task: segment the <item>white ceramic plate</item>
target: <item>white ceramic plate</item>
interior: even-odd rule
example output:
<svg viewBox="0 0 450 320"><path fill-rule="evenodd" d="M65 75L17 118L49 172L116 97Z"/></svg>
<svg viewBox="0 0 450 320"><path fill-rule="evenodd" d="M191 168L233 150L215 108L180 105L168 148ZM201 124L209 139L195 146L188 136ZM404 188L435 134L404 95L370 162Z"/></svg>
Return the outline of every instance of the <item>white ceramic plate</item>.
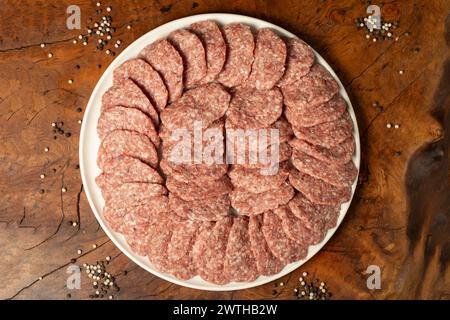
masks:
<svg viewBox="0 0 450 320"><path fill-rule="evenodd" d="M96 131L97 121L100 115L101 101L102 94L112 85L113 70L125 61L137 56L140 51L147 45L161 38L165 37L171 32L180 28L186 27L195 22L208 19L212 19L222 25L234 22L240 22L251 26L256 29L266 27L272 28L281 35L289 37L296 37L295 35L277 26L262 20L240 15L230 14L218 14L204 14L187 17L167 23L145 34L130 45L111 63L98 82L90 98L85 112L81 130L79 151L81 176L84 185L84 189L90 205L99 223L105 232L118 248L133 261L146 270L159 277L176 284L196 289L218 291L239 290L258 286L280 278L298 268L316 254L332 236L342 221L350 205L351 200L347 203L342 204L337 226L333 229L329 230L324 240L319 244L309 247L308 254L305 259L289 264L279 273L270 277L262 276L252 282L234 282L224 285L217 285L204 281L198 276L186 281L180 280L169 274L163 273L153 268L147 258L135 254L130 248L122 235L111 230L102 215L102 209L105 204L100 190L95 183L95 177L101 172L96 163L97 151L100 144ZM360 141L358 128L354 111L351 102L345 89L330 66L318 53L314 52L316 56L316 61L326 67L329 72L333 75L340 87L340 93L347 103L353 124L356 149L353 160L359 171L360 164ZM355 191L356 185L356 180L352 186L352 198Z"/></svg>

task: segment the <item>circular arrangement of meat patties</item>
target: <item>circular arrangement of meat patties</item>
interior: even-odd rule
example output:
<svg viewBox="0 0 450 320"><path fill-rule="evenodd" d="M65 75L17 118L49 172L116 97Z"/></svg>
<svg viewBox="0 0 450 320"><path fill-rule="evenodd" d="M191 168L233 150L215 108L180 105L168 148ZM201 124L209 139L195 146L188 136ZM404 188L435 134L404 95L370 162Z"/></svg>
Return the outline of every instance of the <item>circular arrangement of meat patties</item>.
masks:
<svg viewBox="0 0 450 320"><path fill-rule="evenodd" d="M315 62L313 50L300 39L282 37L269 28L256 29L241 23L221 25L211 20L203 20L174 31L143 48L138 56L123 63L113 71L113 84L103 95L97 130L101 142L97 155L97 165L102 170L95 180L105 201L102 215L112 230L123 234L131 250L141 256L145 256L154 268L184 281L199 276L205 281L218 285L234 282L254 282L258 277L278 274L287 264L304 259L308 253L309 247L322 242L329 230L336 227L341 205L349 201L358 171L352 160L356 148L352 121L336 80L321 64Z"/></svg>

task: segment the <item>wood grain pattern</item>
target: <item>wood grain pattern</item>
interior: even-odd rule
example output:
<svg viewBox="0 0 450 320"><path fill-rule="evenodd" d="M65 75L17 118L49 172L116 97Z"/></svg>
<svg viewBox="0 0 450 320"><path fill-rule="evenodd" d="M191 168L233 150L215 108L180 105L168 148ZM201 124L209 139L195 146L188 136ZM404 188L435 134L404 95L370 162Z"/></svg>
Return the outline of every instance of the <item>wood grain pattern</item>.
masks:
<svg viewBox="0 0 450 320"><path fill-rule="evenodd" d="M236 292L206 292L179 287L153 276L135 265L116 248L99 227L87 203L78 169L79 120L83 115L75 110L85 106L98 79L113 58L95 50L95 43L84 46L71 42L81 31L66 29L66 8L72 1L3 1L0 7L0 164L0 243L2 248L0 298L31 299L65 299L69 291L74 299L87 299L91 288L87 277L83 277L81 291L65 289L66 268L72 258L78 258L77 264L92 263L109 255L114 258L109 268L121 287L118 299L163 299L180 298L203 299L293 299L292 289L298 285L298 277L304 270L328 283L335 299L427 298L450 299L449 240L448 236L450 211L449 164L449 42L449 1L380 1L385 18L401 21L395 33L399 41L381 41L374 43L365 39L363 31L355 29L354 19L365 15L367 1L350 0L342 1L217 1L151 1L107 1L113 8L112 14L117 30L115 38L123 41L122 49L146 32L164 23L187 15L211 12L225 12L245 14L273 22L300 36L311 45L333 66L349 92L357 114L362 137L363 159L360 183L351 207L342 225L325 248L300 269L281 279L286 285L273 294L273 284ZM370 291L366 286L366 267L378 264L382 270L382 289ZM95 15L95 1L79 0L84 28ZM58 135L55 141L51 125L53 121L64 122L64 130L72 132L71 138ZM401 124L399 129L386 129L386 123ZM82 257L76 257L79 247L83 250ZM373 107L373 101L379 101L381 108ZM78 221L76 228L69 221ZM93 242L99 246L92 250Z"/></svg>

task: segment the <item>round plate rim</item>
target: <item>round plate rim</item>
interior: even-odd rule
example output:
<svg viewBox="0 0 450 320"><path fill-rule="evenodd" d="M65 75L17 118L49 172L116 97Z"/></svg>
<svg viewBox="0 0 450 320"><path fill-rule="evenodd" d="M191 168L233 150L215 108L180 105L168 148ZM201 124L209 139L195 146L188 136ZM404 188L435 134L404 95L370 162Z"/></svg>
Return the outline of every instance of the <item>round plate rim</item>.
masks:
<svg viewBox="0 0 450 320"><path fill-rule="evenodd" d="M354 195L358 179L356 178L352 186L351 200L341 205L341 209L336 226L328 231L326 236L322 242L308 248L308 256L304 259L287 265L277 274L270 276L261 276L252 282L234 282L224 285L217 285L204 281L198 276L186 281L178 279L171 275L164 273L152 268L149 262L145 257L139 256L132 252L122 235L111 230L99 211L96 205L98 201L104 203L99 190L95 182L95 176L88 171L95 171L100 172L95 162L96 152L93 161L88 159L88 146L99 145L99 141L95 131L93 137L89 136L92 132L93 123L95 119L94 127L96 127L100 106L98 101L105 90L105 82L111 81L112 72L120 63L133 57L129 54L134 50L141 49L147 44L166 36L169 32L182 27L187 27L193 22L210 19L220 23L241 22L257 28L268 27L287 37L298 37L290 32L276 25L266 21L248 16L228 13L209 13L189 16L168 22L148 32L133 42L114 59L105 71L97 83L89 99L84 115L80 132L79 153L80 172L85 191L90 207L103 230L112 242L129 258L143 269L167 281L183 286L195 289L213 291L230 291L247 289L262 285L280 278L292 272L297 269L317 254L333 235L344 219ZM360 139L358 126L352 104L346 90L334 71L322 56L313 49L316 61L325 67L333 76L339 85L340 93L347 103L348 108L353 124L353 132L356 146L353 161L359 172L360 168Z"/></svg>

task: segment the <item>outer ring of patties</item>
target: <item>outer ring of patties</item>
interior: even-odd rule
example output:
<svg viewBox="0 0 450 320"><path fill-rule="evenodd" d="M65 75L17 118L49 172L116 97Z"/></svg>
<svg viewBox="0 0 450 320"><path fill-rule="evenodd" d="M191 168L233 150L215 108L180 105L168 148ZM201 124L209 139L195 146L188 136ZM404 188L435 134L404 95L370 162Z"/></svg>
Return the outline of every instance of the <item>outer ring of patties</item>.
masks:
<svg viewBox="0 0 450 320"><path fill-rule="evenodd" d="M199 275L205 280L219 285L234 281L254 281L258 276L279 273L285 264L305 258L309 245L322 241L327 229L335 226L341 204L349 199L355 170L333 172L352 166L352 162L338 163L354 152L354 144L346 143L352 133L351 120L340 103L343 99L335 91L337 85L330 73L320 65L313 66L314 54L302 41L288 41L291 50L288 62L285 42L269 29L259 29L254 40L250 27L238 23L224 26L225 38L214 21L205 21L171 33L166 40L157 41L142 50L141 57L124 63L115 73L115 85L106 96L103 107L109 121L102 120L98 127L102 141L98 156L99 165L104 171L97 180L106 201L105 218L115 231L123 233L132 250L141 255L150 254L149 261L158 270L168 272L183 280ZM278 174L267 177L257 173L270 168L266 165L246 163L225 174L226 165L207 171L203 165L182 165L169 162L164 152L173 147L169 138L175 129L186 127L200 119L208 126L221 122L222 133L231 128L280 129L280 140L268 144L278 146L281 156L275 163L281 166ZM176 96L181 78L181 91L167 108L159 106L150 94L151 82L141 71L149 68L158 76L168 95ZM280 97L276 102L257 103L249 102L247 107L230 106L230 93L248 91L249 100L257 98L264 89ZM295 193L294 186L320 215L320 224L305 212L295 212L289 208ZM256 250L254 243L265 244L266 251L262 253ZM113 117L115 109L123 111L127 115ZM289 106L283 116L283 98ZM163 126L159 126L159 116L155 109L161 112ZM132 139L126 142L121 135L129 135ZM228 88L209 82L216 80ZM116 106L117 101L124 101L124 106ZM123 178L128 171L131 179ZM129 171L123 165L130 163ZM147 186L146 191L137 185ZM303 64L297 57L304 57ZM145 172L136 172L141 167ZM288 143L295 134L296 139ZM291 168L292 163L299 171Z"/></svg>

